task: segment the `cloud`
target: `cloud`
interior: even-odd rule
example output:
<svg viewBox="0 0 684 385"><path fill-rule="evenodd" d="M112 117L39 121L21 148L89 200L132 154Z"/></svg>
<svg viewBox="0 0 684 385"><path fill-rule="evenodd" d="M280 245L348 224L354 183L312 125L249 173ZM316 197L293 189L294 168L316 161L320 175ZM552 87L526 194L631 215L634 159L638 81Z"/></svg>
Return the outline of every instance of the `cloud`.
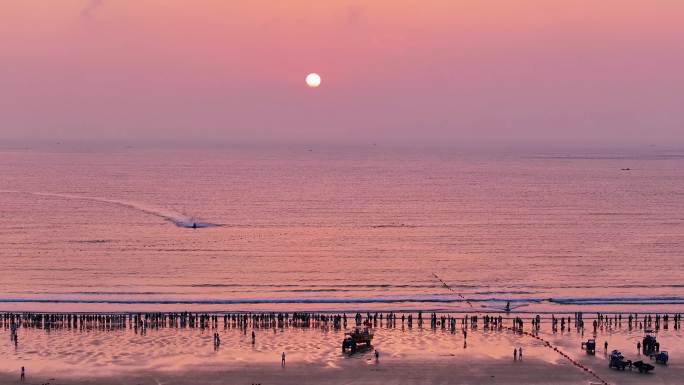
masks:
<svg viewBox="0 0 684 385"><path fill-rule="evenodd" d="M83 8L81 12L81 16L86 18L90 18L92 17L94 12L104 3L104 0L87 0L87 2Z"/></svg>

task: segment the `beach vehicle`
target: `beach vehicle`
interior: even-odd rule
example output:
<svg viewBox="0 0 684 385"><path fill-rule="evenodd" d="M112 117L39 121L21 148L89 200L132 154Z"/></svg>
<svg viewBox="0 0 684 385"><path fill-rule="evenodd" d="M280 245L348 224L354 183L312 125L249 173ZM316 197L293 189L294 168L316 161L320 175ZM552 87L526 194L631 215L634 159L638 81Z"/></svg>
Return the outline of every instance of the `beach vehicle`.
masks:
<svg viewBox="0 0 684 385"><path fill-rule="evenodd" d="M659 352L660 345L657 341L655 336L651 330L647 330L642 342L642 348L644 354L649 355L654 353Z"/></svg>
<svg viewBox="0 0 684 385"><path fill-rule="evenodd" d="M609 364L609 368L614 368L620 370L625 370L625 368L632 365L631 360L625 360L624 356L617 350L613 350L610 355Z"/></svg>
<svg viewBox="0 0 684 385"><path fill-rule="evenodd" d="M362 329L360 328L355 328L352 332L346 333L345 338L342 343L342 351L343 353L349 350L352 354L357 352L361 348L370 348L373 337L373 332L367 327Z"/></svg>
<svg viewBox="0 0 684 385"><path fill-rule="evenodd" d="M647 373L655 368L653 365L644 362L640 360L640 361L633 362L631 365L639 370L640 373Z"/></svg>
<svg viewBox="0 0 684 385"><path fill-rule="evenodd" d="M595 352L596 344L595 339L589 339L588 341L584 342L581 343L581 348L586 350L587 354L595 354Z"/></svg>
<svg viewBox="0 0 684 385"><path fill-rule="evenodd" d="M669 359L669 356L667 351L662 351L660 352L655 354L651 354L650 357L651 359L655 360L656 363L666 365Z"/></svg>

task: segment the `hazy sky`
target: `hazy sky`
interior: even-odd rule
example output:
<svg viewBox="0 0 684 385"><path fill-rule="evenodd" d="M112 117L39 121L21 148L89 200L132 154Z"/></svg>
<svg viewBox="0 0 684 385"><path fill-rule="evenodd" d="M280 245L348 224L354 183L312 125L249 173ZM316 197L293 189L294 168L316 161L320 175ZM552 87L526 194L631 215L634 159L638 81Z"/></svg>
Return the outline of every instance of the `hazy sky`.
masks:
<svg viewBox="0 0 684 385"><path fill-rule="evenodd" d="M225 140L230 141L464 143L475 141L521 142L684 143L684 1L678 0L344 0L4 0L0 2L0 139L24 139ZM319 89L308 89L303 81L308 72L320 72L324 82Z"/></svg>

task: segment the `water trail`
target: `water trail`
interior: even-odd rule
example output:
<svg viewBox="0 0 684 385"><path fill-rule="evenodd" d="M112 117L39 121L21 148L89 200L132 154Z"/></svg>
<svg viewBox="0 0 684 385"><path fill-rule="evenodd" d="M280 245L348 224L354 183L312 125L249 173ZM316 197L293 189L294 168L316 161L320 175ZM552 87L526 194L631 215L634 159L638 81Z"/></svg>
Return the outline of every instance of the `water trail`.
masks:
<svg viewBox="0 0 684 385"><path fill-rule="evenodd" d="M83 200L108 204L116 205L159 217L174 224L179 227L188 228L204 228L221 226L222 225L197 220L195 218L170 210L156 207L138 202L98 197L59 193L35 192L31 192L4 190L0 190L0 193L11 194L24 194L36 196L49 197L78 200Z"/></svg>

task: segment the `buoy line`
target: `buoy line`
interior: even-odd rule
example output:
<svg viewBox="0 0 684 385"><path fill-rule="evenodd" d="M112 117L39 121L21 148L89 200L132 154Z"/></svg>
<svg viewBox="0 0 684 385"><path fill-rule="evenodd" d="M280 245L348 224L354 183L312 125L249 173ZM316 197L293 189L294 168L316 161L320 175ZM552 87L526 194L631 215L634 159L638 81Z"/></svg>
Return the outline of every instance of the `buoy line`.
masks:
<svg viewBox="0 0 684 385"><path fill-rule="evenodd" d="M550 342L545 339L527 331L519 330L508 326L504 326L505 329L531 337L543 342L545 347L552 349L563 357L569 361L575 366L583 370L594 377L596 379L601 382L602 385L609 385L609 383L597 374L592 370L579 362L574 360L567 354L557 347L552 345Z"/></svg>
<svg viewBox="0 0 684 385"><path fill-rule="evenodd" d="M462 299L472 308L473 306L471 302L466 298L464 296L457 292L452 288L435 273L433 271L433 276L441 282L443 286L452 292L456 294Z"/></svg>
<svg viewBox="0 0 684 385"><path fill-rule="evenodd" d="M544 342L544 346L554 350L569 361L575 366L581 369L592 376L596 379L601 382L601 385L609 385L609 383L589 368L574 360L568 355L557 347L553 346L550 342L539 336L523 330L519 330L513 327L500 325L505 329L531 337L543 342ZM433 276L441 282L443 286L463 299L471 308L473 307L469 300L452 288L435 273L433 271Z"/></svg>

